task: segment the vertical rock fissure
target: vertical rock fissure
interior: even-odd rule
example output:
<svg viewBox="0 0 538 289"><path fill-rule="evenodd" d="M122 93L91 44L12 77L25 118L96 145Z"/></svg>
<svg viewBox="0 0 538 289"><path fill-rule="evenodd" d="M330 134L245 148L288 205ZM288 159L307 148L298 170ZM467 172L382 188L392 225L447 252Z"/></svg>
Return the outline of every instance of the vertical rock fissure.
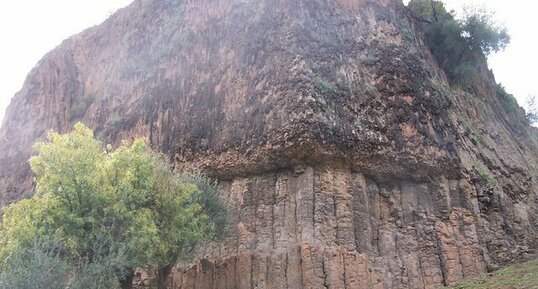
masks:
<svg viewBox="0 0 538 289"><path fill-rule="evenodd" d="M335 243L338 245L343 245L341 244L340 243L340 231L339 220L338 216L337 209L336 191L334 190L333 190L331 195L333 204L333 212L335 223ZM335 183L335 177L333 176L332 180L331 180L334 185Z"/></svg>
<svg viewBox="0 0 538 289"><path fill-rule="evenodd" d="M269 274L271 267L270 265L271 261L270 263L270 258L268 257L266 257L266 261L265 263L266 267L265 274L265 279L266 283L270 282L270 274Z"/></svg>
<svg viewBox="0 0 538 289"><path fill-rule="evenodd" d="M286 280L285 285L286 283L286 289L290 288L289 287L290 280L288 280L288 274L289 262L289 252L286 252L285 257L285 262L284 275L285 275L284 278Z"/></svg>
<svg viewBox="0 0 538 289"><path fill-rule="evenodd" d="M298 179L294 178L294 185L292 186L294 189L293 195L294 205L294 220L295 220L294 224L294 228L295 232L294 231L295 240L293 241L297 241L299 237L300 239L301 237L301 235L299 231L299 222L301 221L298 216L298 205L299 205L297 200L298 190L297 180Z"/></svg>
<svg viewBox="0 0 538 289"><path fill-rule="evenodd" d="M272 245L273 249L276 249L276 227L277 225L275 221L275 208L277 205L277 188L275 184L273 191L272 201L271 210L271 229L272 241Z"/></svg>
<svg viewBox="0 0 538 289"><path fill-rule="evenodd" d="M317 207L316 197L319 185L319 172L316 170L314 170L312 186L312 190L313 198L312 196L313 201L312 212L312 223L313 233L312 231L313 236L313 240L317 240L317 235L316 220L315 222L316 216L316 205Z"/></svg>
<svg viewBox="0 0 538 289"><path fill-rule="evenodd" d="M241 236L240 231L237 235L236 233L236 242L237 246L236 250L236 254L237 256L240 252L241 242ZM242 222L242 214L240 212L236 215L238 215L238 223L236 224L241 224ZM242 209L241 206L241 201L238 205L240 210Z"/></svg>
<svg viewBox="0 0 538 289"><path fill-rule="evenodd" d="M250 288L254 288L254 270L255 258L254 253L250 253L252 254L249 254L250 262Z"/></svg>
<svg viewBox="0 0 538 289"><path fill-rule="evenodd" d="M348 253L346 250L345 252L341 254L341 261L343 265L343 279L344 289L347 289L348 287L347 277L346 272L347 272L346 259Z"/></svg>
<svg viewBox="0 0 538 289"><path fill-rule="evenodd" d="M465 276L464 263L462 262L461 253L461 249L460 247L462 240L460 240L460 236L459 232L454 237L456 242L458 261L461 271L463 278L465 278ZM458 231L463 232L465 235L465 225L464 220L463 211L460 211L456 214L458 218Z"/></svg>
<svg viewBox="0 0 538 289"><path fill-rule="evenodd" d="M419 265L421 276L426 276L423 265L422 257L417 251L417 258ZM426 283L423 278L422 283L422 288L425 289L426 289Z"/></svg>
<svg viewBox="0 0 538 289"><path fill-rule="evenodd" d="M404 266L400 265L403 263L402 261L400 248L398 244L399 240L399 235L401 234L396 233L394 237L394 247L395 251L394 251L396 259L398 260L398 265L400 268L398 284L402 285L404 278L404 274L406 274ZM398 229L397 228L397 232L401 229L396 225Z"/></svg>
<svg viewBox="0 0 538 289"><path fill-rule="evenodd" d="M423 266L422 254L420 252L422 251L421 244L425 241L421 239L419 235L419 225L417 221L417 217L418 218L416 213L413 213L412 218L414 230L413 230L415 238L418 242L417 243L417 259L419 267L421 277L422 281L422 289L426 289L426 283L424 279L424 276L426 276L426 273Z"/></svg>
<svg viewBox="0 0 538 289"><path fill-rule="evenodd" d="M197 288L197 286L199 271L197 267L195 271L194 269L194 275L193 286L194 284L193 288ZM199 264L195 265L198 266L199 266Z"/></svg>
<svg viewBox="0 0 538 289"><path fill-rule="evenodd" d="M327 261L325 254L322 257L322 265L321 263L323 278L323 286L327 289L331 288L330 287L329 274L327 266L328 266Z"/></svg>
<svg viewBox="0 0 538 289"><path fill-rule="evenodd" d="M438 235L437 229L435 229L434 232L437 244L436 248L437 250L437 256L439 257L440 263L439 263L444 286L448 285L447 282L448 282L447 277L447 266L445 258L442 252L442 244L439 236Z"/></svg>

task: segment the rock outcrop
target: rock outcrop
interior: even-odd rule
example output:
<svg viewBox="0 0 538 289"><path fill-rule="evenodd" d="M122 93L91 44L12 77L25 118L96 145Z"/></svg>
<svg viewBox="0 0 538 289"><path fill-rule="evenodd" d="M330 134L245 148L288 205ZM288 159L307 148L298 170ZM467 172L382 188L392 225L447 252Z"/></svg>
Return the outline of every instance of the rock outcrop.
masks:
<svg viewBox="0 0 538 289"><path fill-rule="evenodd" d="M147 136L153 146L168 155L178 168L200 167L219 180L221 191L230 208L229 233L224 241L204 246L197 254L199 261L175 267L168 281L173 288L433 288L481 273L538 250L538 132L527 125L521 108L507 109L486 64L472 81L472 93L450 87L422 40L422 36L401 2L394 0L191 0L138 0L103 23L69 39L43 58L28 76L23 88L13 99L0 130L0 180L1 204L6 204L32 191L32 178L26 162L32 152L32 144L52 128L63 133L79 120L89 125L104 142L116 144L122 138Z"/></svg>

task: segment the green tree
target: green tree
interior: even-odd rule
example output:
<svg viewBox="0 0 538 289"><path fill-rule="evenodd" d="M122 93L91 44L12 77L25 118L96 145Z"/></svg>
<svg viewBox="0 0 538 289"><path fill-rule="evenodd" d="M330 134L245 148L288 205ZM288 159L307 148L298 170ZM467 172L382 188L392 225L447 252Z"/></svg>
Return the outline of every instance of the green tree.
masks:
<svg viewBox="0 0 538 289"><path fill-rule="evenodd" d="M507 30L494 22L492 14L483 9L466 8L461 19L456 19L454 11L447 11L442 2L435 0L411 0L407 6L411 16L421 25L425 33L426 41L439 65L445 72L451 83L462 84L470 78L476 71L478 64L485 61L485 55L502 50L507 46L510 40Z"/></svg>
<svg viewBox="0 0 538 289"><path fill-rule="evenodd" d="M463 36L471 50L478 50L487 55L493 52L496 52L504 50L511 40L506 28L501 26L493 20L494 18L494 14L486 10L473 7L465 7L463 18L459 21L463 32Z"/></svg>
<svg viewBox="0 0 538 289"><path fill-rule="evenodd" d="M115 262L107 268L120 279L123 288L131 288L133 268L149 264L158 266L161 278L165 278L170 269L179 259L190 255L193 249L204 240L216 236L222 231L225 215L214 213L226 211L218 198L215 184L208 181L200 174L177 174L172 171L163 157L151 151L142 139L137 139L130 145L125 142L117 149L105 148L94 138L91 130L79 123L75 127L72 133L62 135L52 132L48 136L48 141L35 144L37 155L31 158L30 165L36 176L36 193L31 199L23 200L5 209L3 221L0 228L0 257L5 258L31 246L36 239L49 251L74 264L85 263L89 265L97 264L109 256L123 256L120 262ZM204 188L200 182L210 184Z"/></svg>
<svg viewBox="0 0 538 289"><path fill-rule="evenodd" d="M538 124L538 108L536 102L536 96L532 95L534 96L530 96L527 98L526 109L526 117L530 125L533 125Z"/></svg>

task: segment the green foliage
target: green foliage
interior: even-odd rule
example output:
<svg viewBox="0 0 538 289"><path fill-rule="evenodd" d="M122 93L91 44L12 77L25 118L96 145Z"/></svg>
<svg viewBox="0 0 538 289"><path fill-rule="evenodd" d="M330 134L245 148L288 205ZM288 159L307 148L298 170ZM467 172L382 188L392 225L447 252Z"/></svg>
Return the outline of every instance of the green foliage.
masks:
<svg viewBox="0 0 538 289"><path fill-rule="evenodd" d="M517 100L513 95L508 93L505 89L503 85L499 83L499 84L496 85L496 93L501 102L501 104L506 112L511 115L512 114L516 114L520 108L518 104Z"/></svg>
<svg viewBox="0 0 538 289"><path fill-rule="evenodd" d="M447 11L441 1L433 0L412 0L408 6L410 13L421 25L424 29L427 43L439 65L445 72L452 83L463 84L475 73L477 64L484 61L484 55L504 49L509 42L510 38L505 28L499 26L492 21L492 14L484 10L468 8L465 12L463 18L458 20L453 11Z"/></svg>
<svg viewBox="0 0 538 289"><path fill-rule="evenodd" d="M30 199L23 200L4 209L3 221L0 225L0 256L3 260L31 248L37 239L46 252L51 252L77 268L77 280L82 280L85 274L104 276L111 273L120 279L134 268L148 264L168 267L189 254L202 241L222 233L225 220L224 208L219 199L216 185L200 174L175 174L161 155L153 153L141 139L136 140L130 145L125 142L114 151L109 145L106 149L94 138L91 130L79 123L72 133L62 135L52 132L48 136L48 141L35 144L37 155L31 158L30 165L36 176L36 194Z"/></svg>
<svg viewBox="0 0 538 289"><path fill-rule="evenodd" d="M489 172L484 169L478 169L478 175L480 179L480 180L483 184L488 185L493 183L493 178Z"/></svg>
<svg viewBox="0 0 538 289"><path fill-rule="evenodd" d="M61 257L59 253L54 250L47 247L35 240L34 245L27 248L22 248L13 253L1 263L0 272L0 289L55 289L60 288L83 289L119 289L118 276L118 272L114 272L115 263L123 262L122 256L108 256L95 260L91 263L86 260L80 260L77 262L71 262Z"/></svg>
<svg viewBox="0 0 538 289"><path fill-rule="evenodd" d="M197 191L197 193L192 196L191 202L200 204L215 225L215 230L210 231L209 237L216 238L220 238L225 234L224 230L227 217L227 211L220 199L216 182L213 181L202 173L198 172L193 172L189 173L183 173L181 176L181 180L185 183L195 184Z"/></svg>
<svg viewBox="0 0 538 289"><path fill-rule="evenodd" d="M538 108L536 102L536 97L534 96L530 96L527 100L526 111L527 109L526 116L526 117L530 125L538 124Z"/></svg>
<svg viewBox="0 0 538 289"><path fill-rule="evenodd" d="M506 28L501 26L493 21L494 14L483 9L469 7L465 9L463 17L460 23L463 32L463 36L466 40L470 48L474 50L481 50L485 55L489 55L490 53L504 50L511 40Z"/></svg>
<svg viewBox="0 0 538 289"><path fill-rule="evenodd" d="M320 89L326 91L335 91L335 88L329 83L323 80L318 80L317 85L319 88Z"/></svg>
<svg viewBox="0 0 538 289"><path fill-rule="evenodd" d="M530 261L524 262L506 267L494 272L491 272L465 281L456 285L443 288L450 289L495 289L518 288L538 288L538 260L532 260Z"/></svg>
<svg viewBox="0 0 538 289"><path fill-rule="evenodd" d="M0 289L41 289L64 288L63 285L67 283L70 271L70 267L68 263L58 257L52 251L45 251L38 246L30 247L24 250L20 250L6 257L1 264L0 271Z"/></svg>

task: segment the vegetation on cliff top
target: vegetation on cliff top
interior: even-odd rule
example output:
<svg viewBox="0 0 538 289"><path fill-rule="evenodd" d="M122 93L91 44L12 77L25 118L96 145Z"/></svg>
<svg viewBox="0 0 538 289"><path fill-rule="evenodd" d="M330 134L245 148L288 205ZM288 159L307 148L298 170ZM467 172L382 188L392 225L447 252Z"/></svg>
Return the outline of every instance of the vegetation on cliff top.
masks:
<svg viewBox="0 0 538 289"><path fill-rule="evenodd" d="M426 41L439 65L445 72L450 81L454 84L464 84L476 71L478 64L485 62L485 55L502 50L509 44L510 38L506 29L493 21L492 14L482 9L467 9L461 19L456 18L454 11L447 11L442 2L435 0L412 0L408 5L409 11L422 27L425 33Z"/></svg>
<svg viewBox="0 0 538 289"><path fill-rule="evenodd" d="M129 288L132 282L133 268L150 265L158 267L161 284L173 265L182 258L188 257L196 246L206 239L220 235L224 224L224 208L218 197L216 186L201 174L177 174L172 171L162 156L151 151L141 138L129 145L125 142L114 151L110 146L105 148L94 138L91 130L79 123L72 133L61 135L53 132L49 133L48 141L35 144L37 155L30 159L31 167L36 176L36 194L31 198L20 201L3 209L3 220L0 226L0 288L113 288L121 283L123 288Z"/></svg>
<svg viewBox="0 0 538 289"><path fill-rule="evenodd" d="M410 14L419 24L424 32L426 42L429 47L439 66L445 73L450 83L466 90L472 90L473 81L480 72L480 67L487 65L486 56L492 53L504 50L511 40L506 28L495 22L493 13L481 9L468 7L460 18L456 17L455 11L447 11L443 3L437 0L411 0L407 7ZM501 105L517 130L521 131L521 124L537 124L538 120L534 98L530 97L527 106L528 113L524 114L515 97L507 92L501 84L496 84L495 91Z"/></svg>

